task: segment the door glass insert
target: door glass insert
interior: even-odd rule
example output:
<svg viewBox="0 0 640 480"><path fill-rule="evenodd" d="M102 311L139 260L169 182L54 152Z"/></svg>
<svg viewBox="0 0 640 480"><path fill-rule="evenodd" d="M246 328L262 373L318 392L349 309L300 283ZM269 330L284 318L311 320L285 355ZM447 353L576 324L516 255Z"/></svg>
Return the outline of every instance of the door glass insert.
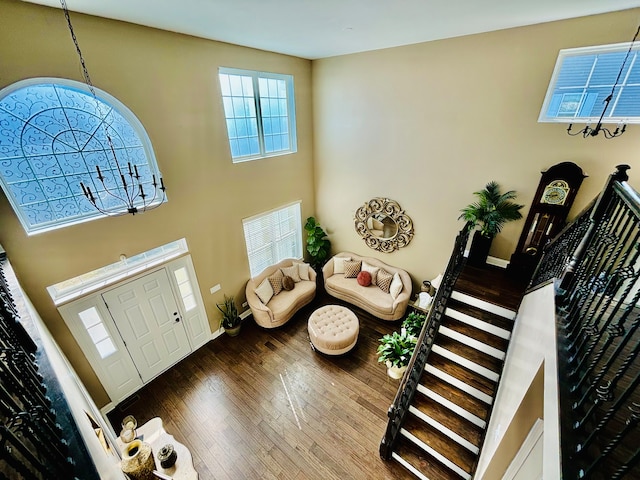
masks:
<svg viewBox="0 0 640 480"><path fill-rule="evenodd" d="M79 316L92 342L96 348L101 358L104 359L117 352L117 348L112 340L110 335L104 324L103 320L98 311L95 307L90 307L89 309L79 312Z"/></svg>

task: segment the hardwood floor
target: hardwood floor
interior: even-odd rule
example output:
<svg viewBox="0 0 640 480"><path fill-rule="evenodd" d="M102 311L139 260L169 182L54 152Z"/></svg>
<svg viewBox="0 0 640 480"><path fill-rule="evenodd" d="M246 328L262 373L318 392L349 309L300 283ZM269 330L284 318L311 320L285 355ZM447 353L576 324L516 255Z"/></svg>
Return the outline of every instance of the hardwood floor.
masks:
<svg viewBox="0 0 640 480"><path fill-rule="evenodd" d="M388 378L383 365L378 363L375 351L380 337L399 327L399 322L383 322L354 307L360 321L360 335L355 349L342 357L330 357L312 351L309 345L306 324L309 314L321 304L341 302L320 292L315 301L297 314L294 319L282 327L274 330L262 330L250 318L245 321L239 336L232 338L225 335L213 341L153 381L109 415L117 432L123 415L133 414L141 424L156 416L161 417L168 432L190 448L200 479L406 479L414 478L395 462L385 462L379 458L378 447L386 426L386 412L396 392L398 381Z"/></svg>
<svg viewBox="0 0 640 480"><path fill-rule="evenodd" d="M324 304L348 304L328 296L319 285L317 298L284 326L269 331L258 327L250 317L244 322L240 335L234 338L224 335L208 344L153 381L108 415L118 433L121 418L132 413L141 424L156 416L161 417L168 432L190 449L201 480L214 479L409 479L416 478L396 462L385 462L379 458L378 447L386 426L386 412L394 398L399 383L387 376L383 365L377 362L376 348L380 337L399 328L400 322L381 321L351 305L361 321L357 346L344 356L330 357L312 351L308 342L307 319L313 310ZM458 289L503 306L514 308L519 302L523 288L512 284L501 271L467 267L458 281ZM430 385L437 390L438 382L436 378Z"/></svg>

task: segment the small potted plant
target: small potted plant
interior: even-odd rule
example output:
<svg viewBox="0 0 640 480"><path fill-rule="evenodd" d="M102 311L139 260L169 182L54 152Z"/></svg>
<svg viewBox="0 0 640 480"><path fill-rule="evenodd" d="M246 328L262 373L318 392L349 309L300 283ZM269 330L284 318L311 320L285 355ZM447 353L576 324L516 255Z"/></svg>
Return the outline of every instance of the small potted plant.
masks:
<svg viewBox="0 0 640 480"><path fill-rule="evenodd" d="M322 227L317 223L315 217L309 217L304 227L307 235L306 249L310 256L310 264L318 273L322 267L323 267L330 255L331 243Z"/></svg>
<svg viewBox="0 0 640 480"><path fill-rule="evenodd" d="M506 222L520 219L522 216L519 210L524 207L511 201L516 198L516 192L512 190L505 193L500 193L500 186L494 181L490 181L482 191L473 192L478 198L477 202L471 204L461 210L462 213L459 218L469 222L469 228L474 228L479 225L481 230L475 231L469 253L468 263L477 266L481 266L485 264L493 239L501 230Z"/></svg>
<svg viewBox="0 0 640 480"><path fill-rule="evenodd" d="M235 336L239 334L241 322L233 296L227 297L225 294L223 304L216 304L217 308L221 311L222 317L220 321L220 325L228 335Z"/></svg>
<svg viewBox="0 0 640 480"><path fill-rule="evenodd" d="M426 315L417 312L411 311L407 316L402 323L402 329L406 331L408 335L417 338L420 334L423 326L426 319Z"/></svg>
<svg viewBox="0 0 640 480"><path fill-rule="evenodd" d="M402 378L416 345L416 338L408 334L403 328L402 331L384 335L380 340L380 344L377 350L379 357L378 362L384 363L387 367L387 373L391 378L398 379Z"/></svg>

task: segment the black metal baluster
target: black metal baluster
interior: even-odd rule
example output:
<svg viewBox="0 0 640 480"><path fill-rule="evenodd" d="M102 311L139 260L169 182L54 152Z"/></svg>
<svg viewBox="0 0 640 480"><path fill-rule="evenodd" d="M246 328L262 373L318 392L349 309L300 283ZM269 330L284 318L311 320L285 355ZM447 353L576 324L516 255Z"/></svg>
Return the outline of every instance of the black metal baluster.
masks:
<svg viewBox="0 0 640 480"><path fill-rule="evenodd" d="M610 480L618 480L622 478L636 465L637 465L640 460L640 447L636 449L636 450L630 459L626 463L613 473Z"/></svg>

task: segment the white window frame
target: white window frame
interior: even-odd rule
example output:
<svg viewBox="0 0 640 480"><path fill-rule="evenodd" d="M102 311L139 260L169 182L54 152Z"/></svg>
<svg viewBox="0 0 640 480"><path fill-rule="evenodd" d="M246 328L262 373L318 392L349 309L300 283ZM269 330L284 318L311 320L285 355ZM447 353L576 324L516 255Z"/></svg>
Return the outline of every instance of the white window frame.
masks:
<svg viewBox="0 0 640 480"><path fill-rule="evenodd" d="M219 67L218 83L220 88L220 94L224 104L225 97L220 78L220 74L229 75L234 75L250 77L253 85L253 97L257 126L257 133L259 149L259 153L246 155L233 155L232 141L237 137L232 137L227 121L236 119L227 110L223 104L223 109L231 158L233 163L237 163L271 157L289 154L297 152L297 140L295 106L294 79L292 75L223 67ZM266 153L265 142L265 133L263 129L261 98L259 84L259 79L274 79L284 81L286 86L286 93L287 115L289 139L289 148Z"/></svg>
<svg viewBox="0 0 640 480"><path fill-rule="evenodd" d="M572 57L600 55L615 53L627 53L632 43L625 43L567 49L560 50L557 59L553 73L544 99L538 122L547 123L595 123L599 121L602 110L597 110L598 114L590 116L578 116L582 108L589 100L590 88L597 88L607 89L610 94L614 84L590 85L592 69L586 84L581 93L570 92L570 95L580 95L575 115L571 116L552 116L548 115L556 91L556 86L565 60ZM628 57L624 72L618 81L615 93L602 119L602 123L617 124L629 124L640 123L640 112L635 116L612 116L620 96L626 87L640 87L640 83L628 83L630 71L640 69L640 44L634 44ZM576 90L580 86L576 86L564 88ZM620 71L617 67L616 74Z"/></svg>
<svg viewBox="0 0 640 480"><path fill-rule="evenodd" d="M260 273L267 267L288 258L302 259L303 254L302 235L301 206L301 202L298 201L242 220L248 261L249 260L250 276L254 277ZM263 219L268 220L270 229L268 242L253 249L250 245L251 241L250 239L251 233L249 229ZM278 232L278 225L275 221L278 214L292 208L291 215L295 222L294 229L286 232ZM295 252L291 255L280 255L279 246L280 243L290 239L295 237ZM263 265L257 261L266 248L269 252L269 265Z"/></svg>

